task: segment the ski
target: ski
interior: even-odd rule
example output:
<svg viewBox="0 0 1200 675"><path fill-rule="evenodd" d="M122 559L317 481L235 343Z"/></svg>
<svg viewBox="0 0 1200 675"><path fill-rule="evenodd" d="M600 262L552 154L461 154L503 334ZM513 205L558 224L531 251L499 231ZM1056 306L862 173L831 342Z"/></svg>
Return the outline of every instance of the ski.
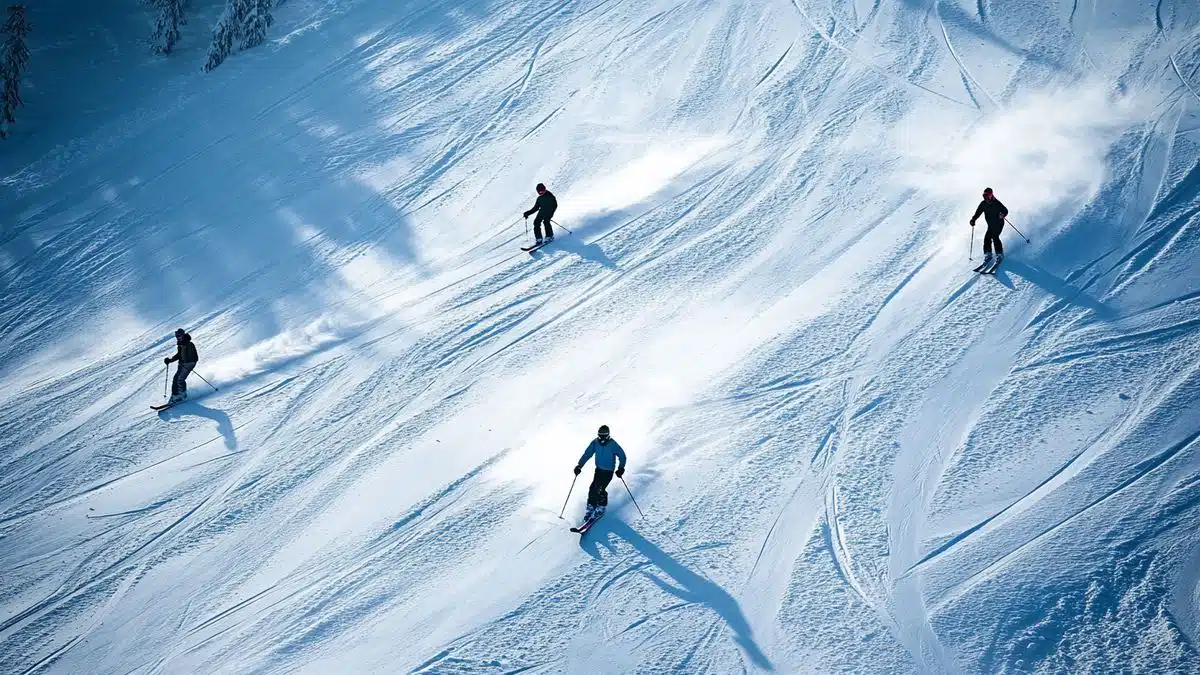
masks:
<svg viewBox="0 0 1200 675"><path fill-rule="evenodd" d="M194 399L186 399L173 402L168 402L158 406L152 405L149 407L153 410L160 412L174 407L180 404ZM195 397L198 399L203 395Z"/></svg>
<svg viewBox="0 0 1200 675"><path fill-rule="evenodd" d="M981 274L990 274L994 275L997 269L1002 261L1002 259L998 259L993 261L991 265L981 271Z"/></svg>
<svg viewBox="0 0 1200 675"><path fill-rule="evenodd" d="M981 273L983 269L988 263L985 261L978 266L973 269L973 272L980 273Z"/></svg>
<svg viewBox="0 0 1200 675"><path fill-rule="evenodd" d="M521 247L521 251L529 252L531 253L547 245L552 242L544 242L539 244L535 244L529 247Z"/></svg>
<svg viewBox="0 0 1200 675"><path fill-rule="evenodd" d="M595 522L601 518L603 514L593 516L593 517L587 520L579 526L570 528L572 533L585 534L593 526Z"/></svg>

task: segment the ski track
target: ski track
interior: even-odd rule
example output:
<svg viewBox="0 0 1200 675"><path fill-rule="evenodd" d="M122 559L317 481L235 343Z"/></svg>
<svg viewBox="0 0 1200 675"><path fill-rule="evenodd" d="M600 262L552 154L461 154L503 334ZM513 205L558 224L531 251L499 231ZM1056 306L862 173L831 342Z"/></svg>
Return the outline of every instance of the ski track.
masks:
<svg viewBox="0 0 1200 675"><path fill-rule="evenodd" d="M0 671L39 672L957 672L1171 670L1170 654L1194 655L1194 592L1136 595L1153 624L1123 608L1103 617L1046 615L1055 598L1004 592L1036 587L1068 604L1099 582L1116 599L1142 589L1113 570L1112 550L1133 551L1182 584L1196 506L1180 495L1197 484L1196 367L1197 141L1186 133L1199 98L1185 38L1200 16L1164 2L1111 12L1033 2L1021 12L979 0L953 14L938 1L779 2L749 9L735 3L515 0L481 9L458 0L398 9L378 0L295 0L278 5L271 40L201 77L172 62L124 54L121 23L98 19L93 34L63 33L108 55L81 70L58 45L40 46L34 60L61 58L62 90L31 89L11 146L0 275L9 302L0 310L0 571ZM1007 182L1036 243L1017 242L995 278L972 275L959 254L963 204L909 180L905 145L890 134L933 118L953 144L1023 115L1024 95L1086 80L1158 95L1153 111L1108 145L1077 153L1101 183L1058 200L1018 193L1019 179L949 163L923 168L954 186ZM620 484L609 487L609 515L584 537L568 533L586 499L586 471L561 509L571 464L601 418L630 452L629 480L644 517ZM79 109L71 82L111 81L120 64L154 90L95 121L48 115L27 142L26 123L51 94ZM159 416L144 409L163 389L161 359L176 324L201 337L204 374L220 385ZM532 256L517 249L534 179L553 185L568 233ZM1028 63L1070 35L1081 53L1058 72ZM195 9L179 64L204 50L203 9ZM1028 167L1049 192L1066 160ZM990 56L1020 31L1017 63ZM1001 103L976 77L1007 82ZM1089 34L1120 36L1109 45L1085 46ZM59 0L44 21L61 27Z"/></svg>
<svg viewBox="0 0 1200 675"><path fill-rule="evenodd" d="M976 107L980 107L973 90L977 89L984 94L993 107L999 107L999 104L991 93L976 80L958 54L950 40L949 33L940 12L940 0L933 0L930 11L937 17L939 27L947 50L959 68L962 77L964 88ZM980 0L980 12L982 18L982 0Z"/></svg>

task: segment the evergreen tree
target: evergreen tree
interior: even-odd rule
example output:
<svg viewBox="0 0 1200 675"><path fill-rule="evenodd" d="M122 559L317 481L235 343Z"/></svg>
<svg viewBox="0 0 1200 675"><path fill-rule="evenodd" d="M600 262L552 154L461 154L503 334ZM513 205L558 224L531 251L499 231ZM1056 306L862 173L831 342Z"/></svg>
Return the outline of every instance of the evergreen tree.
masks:
<svg viewBox="0 0 1200 675"><path fill-rule="evenodd" d="M271 14L272 0L251 0L249 9L243 24L243 32L242 49L248 49L260 45L265 41L267 30L273 23L273 18Z"/></svg>
<svg viewBox="0 0 1200 675"><path fill-rule="evenodd" d="M235 40L241 50L252 48L265 42L267 30L274 22L270 12L275 0L227 0L227 4L214 30L213 40L204 70L211 71L221 64L232 52Z"/></svg>
<svg viewBox="0 0 1200 675"><path fill-rule="evenodd" d="M3 79L4 83L0 106L0 138L7 138L7 125L15 123L14 112L17 107L23 105L18 91L23 71L29 62L29 53L24 40L30 29L23 5L10 5L8 9L8 16L3 30L5 38L3 52L0 56L0 75Z"/></svg>
<svg viewBox="0 0 1200 675"><path fill-rule="evenodd" d="M204 70L211 71L220 65L232 51L235 38L241 38L245 18L249 12L250 4L256 0L227 0L227 4L214 30L212 43Z"/></svg>
<svg viewBox="0 0 1200 675"><path fill-rule="evenodd" d="M159 11L153 36L154 52L162 54L170 54L180 38L180 32L179 27L187 23L185 8L187 0L151 0L152 5L156 7Z"/></svg>

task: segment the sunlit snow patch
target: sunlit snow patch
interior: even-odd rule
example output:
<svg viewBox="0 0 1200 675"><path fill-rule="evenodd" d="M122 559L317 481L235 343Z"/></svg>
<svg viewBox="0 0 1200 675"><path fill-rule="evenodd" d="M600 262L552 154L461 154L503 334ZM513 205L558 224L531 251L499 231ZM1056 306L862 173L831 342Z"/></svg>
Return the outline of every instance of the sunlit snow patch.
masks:
<svg viewBox="0 0 1200 675"><path fill-rule="evenodd" d="M684 139L657 144L645 138L619 138L618 143L647 148L634 158L624 162L620 167L608 171L598 170L593 173L593 178L570 188L570 201L564 201L560 212L575 218L618 210L644 201L668 188L672 181L709 155L726 145L726 139L716 137Z"/></svg>

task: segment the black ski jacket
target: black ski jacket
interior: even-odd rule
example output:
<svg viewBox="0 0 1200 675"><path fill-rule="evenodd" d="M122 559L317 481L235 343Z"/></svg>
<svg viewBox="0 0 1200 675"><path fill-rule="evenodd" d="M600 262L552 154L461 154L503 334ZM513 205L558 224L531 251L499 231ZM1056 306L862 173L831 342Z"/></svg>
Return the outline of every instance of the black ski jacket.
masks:
<svg viewBox="0 0 1200 675"><path fill-rule="evenodd" d="M197 363L199 359L197 350L189 335L185 337L183 341L177 343L177 352L174 356L170 357L169 361L173 362L178 360L181 363Z"/></svg>
<svg viewBox="0 0 1200 675"><path fill-rule="evenodd" d="M544 194L539 195L533 207L523 213L526 218L533 213L538 212L540 217L544 220L550 219L556 210L557 206L557 201L555 197L548 189Z"/></svg>
<svg viewBox="0 0 1200 675"><path fill-rule="evenodd" d="M985 217L986 222L990 225L1001 225L1008 214L1007 208L998 199L994 198L990 200L985 199L981 201L974 215L970 220L973 224L982 213Z"/></svg>

